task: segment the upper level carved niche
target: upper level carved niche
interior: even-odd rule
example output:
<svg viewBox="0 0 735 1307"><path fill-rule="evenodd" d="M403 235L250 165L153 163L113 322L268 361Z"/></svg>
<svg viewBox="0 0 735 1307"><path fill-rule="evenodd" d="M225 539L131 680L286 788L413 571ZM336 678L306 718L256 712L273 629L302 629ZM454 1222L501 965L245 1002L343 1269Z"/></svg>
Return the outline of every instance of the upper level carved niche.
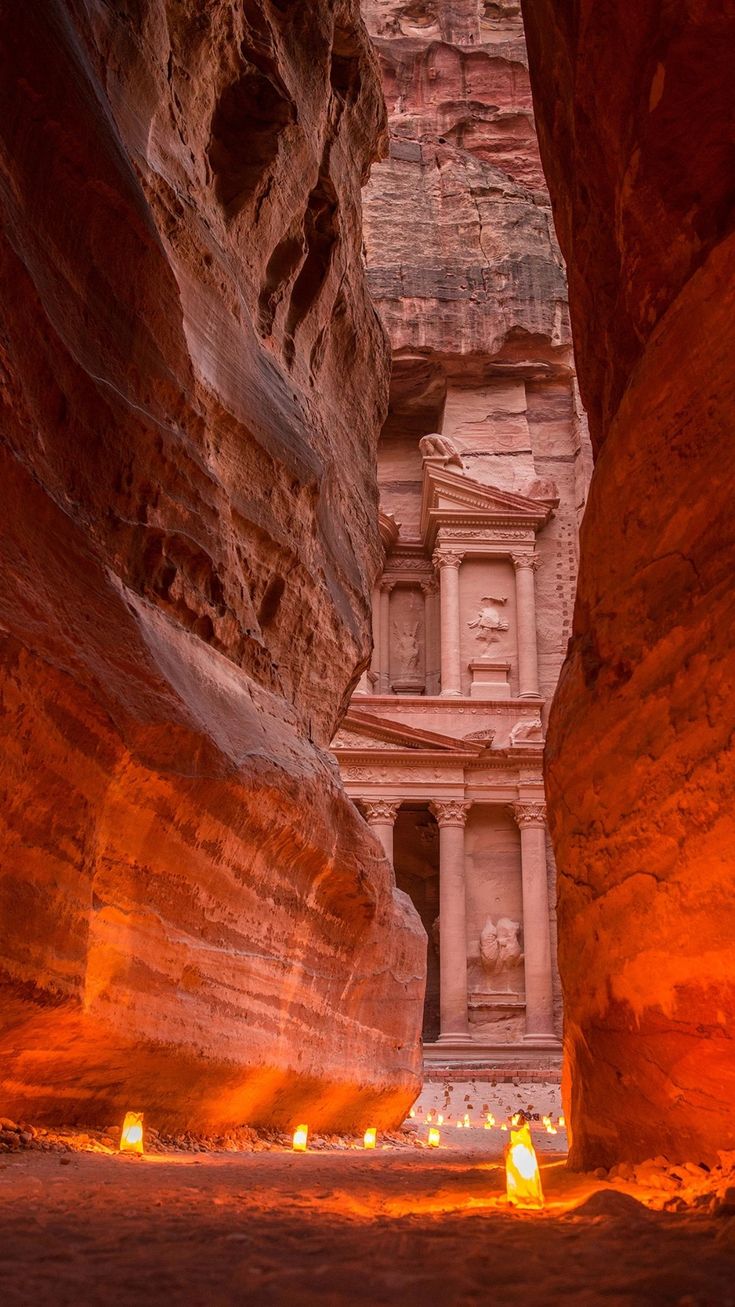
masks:
<svg viewBox="0 0 735 1307"><path fill-rule="evenodd" d="M381 513L381 533L386 557L384 573L376 589L374 612L375 652L372 666L361 687L361 693L466 697L498 701L512 697L539 697L535 649L534 570L537 564L535 535L550 521L557 499L553 483L536 479L526 495L482 483L467 474L455 443L436 433L421 438L422 473L418 535L407 536L394 516Z"/></svg>

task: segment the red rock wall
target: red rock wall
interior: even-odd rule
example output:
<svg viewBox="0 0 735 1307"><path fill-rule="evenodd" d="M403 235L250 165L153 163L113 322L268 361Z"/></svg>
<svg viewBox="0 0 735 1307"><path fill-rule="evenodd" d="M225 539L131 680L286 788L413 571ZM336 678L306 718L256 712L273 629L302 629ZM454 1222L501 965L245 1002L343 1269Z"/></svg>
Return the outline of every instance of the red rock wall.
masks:
<svg viewBox="0 0 735 1307"><path fill-rule="evenodd" d="M517 4L491 6L502 13L490 14L480 0L366 0L362 8L380 60L390 125L389 159L375 169L365 195L365 231L369 284L389 334L395 357L444 356L443 371L455 369L463 383L473 384L490 358L512 364L563 358L569 339L564 271L554 235L535 134L522 23Z"/></svg>
<svg viewBox="0 0 735 1307"><path fill-rule="evenodd" d="M552 717L546 768L560 881L560 961L565 995L567 1078L575 1164L584 1165L662 1153L673 1159L710 1159L718 1147L735 1147L735 967L735 931L732 713L735 516L732 511L735 329L735 241L732 234L733 51L735 22L731 7L711 2L664 7L650 0L631 6L528 0L524 7L541 145L562 248L566 256L580 385L598 455L582 536L580 577L573 638Z"/></svg>
<svg viewBox="0 0 735 1307"><path fill-rule="evenodd" d="M343 792L326 746L369 649L369 590L379 559L374 458L387 392L387 348L366 293L360 259L360 189L385 127L375 62L352 0L302 6L289 0L199 2L50 0L45 5L6 6L2 20L0 318L1 435L0 716L0 1050L2 1111L35 1119L109 1120L126 1107L143 1107L162 1125L303 1120L322 1126L398 1120L417 1090L424 940L417 916L393 885L382 851Z"/></svg>

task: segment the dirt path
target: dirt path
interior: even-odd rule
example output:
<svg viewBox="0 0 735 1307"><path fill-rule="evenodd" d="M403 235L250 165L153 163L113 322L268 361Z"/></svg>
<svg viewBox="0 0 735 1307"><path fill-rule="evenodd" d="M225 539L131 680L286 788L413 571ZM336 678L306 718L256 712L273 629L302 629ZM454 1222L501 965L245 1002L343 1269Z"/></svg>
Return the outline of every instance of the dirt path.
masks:
<svg viewBox="0 0 735 1307"><path fill-rule="evenodd" d="M683 1307L726 1307L735 1303L735 1245L729 1223L699 1214L653 1213L596 1181L568 1175L561 1161L544 1160L544 1177L549 1205L542 1214L514 1214L495 1206L502 1187L502 1172L490 1157L449 1149L294 1155L282 1152L135 1159L84 1154L25 1154L0 1162L0 1299L6 1307L94 1307L98 1304L216 1306L233 1304L397 1304L401 1307L465 1304L679 1304Z"/></svg>

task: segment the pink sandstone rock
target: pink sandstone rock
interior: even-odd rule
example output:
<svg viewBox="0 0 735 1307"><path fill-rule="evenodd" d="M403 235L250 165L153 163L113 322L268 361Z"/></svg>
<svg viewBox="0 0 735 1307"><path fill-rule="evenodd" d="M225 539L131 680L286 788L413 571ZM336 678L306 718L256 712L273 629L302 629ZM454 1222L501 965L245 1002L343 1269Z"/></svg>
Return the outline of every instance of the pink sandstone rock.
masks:
<svg viewBox="0 0 735 1307"><path fill-rule="evenodd" d="M547 784L560 884L560 961L566 1009L567 1094L573 1135L572 1161L580 1167L653 1156L707 1161L735 1142L735 1088L733 943L735 939L732 706L735 660L732 635L733 481L735 243L732 236L732 54L735 26L731 8L713 2L664 8L650 0L624 7L529 0L524 6L542 151L569 277L580 386L599 455L582 534L580 578L572 643L552 716L547 756Z"/></svg>
<svg viewBox="0 0 735 1307"><path fill-rule="evenodd" d="M109 1121L132 1104L169 1127L305 1120L322 1127L398 1121L417 1090L425 940L409 901L395 891L381 848L345 795L326 746L369 652L369 593L379 560L374 457L387 389L387 350L360 269L360 190L385 128L375 62L353 0L300 6L291 0L102 6L53 0L4 14L0 116L2 481L0 843L0 1057L3 1110L19 1119Z"/></svg>

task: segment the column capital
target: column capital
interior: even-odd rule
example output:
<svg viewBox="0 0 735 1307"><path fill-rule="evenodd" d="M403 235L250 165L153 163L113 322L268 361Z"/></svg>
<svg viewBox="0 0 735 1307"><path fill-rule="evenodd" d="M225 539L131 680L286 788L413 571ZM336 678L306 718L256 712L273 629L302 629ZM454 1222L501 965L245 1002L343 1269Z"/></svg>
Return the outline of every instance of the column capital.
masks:
<svg viewBox="0 0 735 1307"><path fill-rule="evenodd" d="M459 569L464 557L464 552L453 549L448 550L437 548L432 555L432 562L435 568L439 570L446 568Z"/></svg>
<svg viewBox="0 0 735 1307"><path fill-rule="evenodd" d="M533 552L514 552L510 555L514 566L517 570L524 569L529 569L536 571L541 566L541 562L538 556Z"/></svg>
<svg viewBox="0 0 735 1307"><path fill-rule="evenodd" d="M472 802L457 800L444 800L442 801L434 801L429 804L430 810L437 820L439 827L452 826L459 826L464 827Z"/></svg>
<svg viewBox="0 0 735 1307"><path fill-rule="evenodd" d="M396 583L395 579L387 579L383 577L378 581L378 586L381 593L386 593L390 594L395 587Z"/></svg>
<svg viewBox="0 0 735 1307"><path fill-rule="evenodd" d="M520 828L535 826L546 826L546 805L545 801L523 800L509 805L509 810Z"/></svg>
<svg viewBox="0 0 735 1307"><path fill-rule="evenodd" d="M394 824L397 813L401 806L401 801L377 800L359 800L365 813L365 817L369 824L383 824L387 823Z"/></svg>
<svg viewBox="0 0 735 1307"><path fill-rule="evenodd" d="M420 588L424 596L432 596L438 594L438 583L436 577L434 576L420 581Z"/></svg>

